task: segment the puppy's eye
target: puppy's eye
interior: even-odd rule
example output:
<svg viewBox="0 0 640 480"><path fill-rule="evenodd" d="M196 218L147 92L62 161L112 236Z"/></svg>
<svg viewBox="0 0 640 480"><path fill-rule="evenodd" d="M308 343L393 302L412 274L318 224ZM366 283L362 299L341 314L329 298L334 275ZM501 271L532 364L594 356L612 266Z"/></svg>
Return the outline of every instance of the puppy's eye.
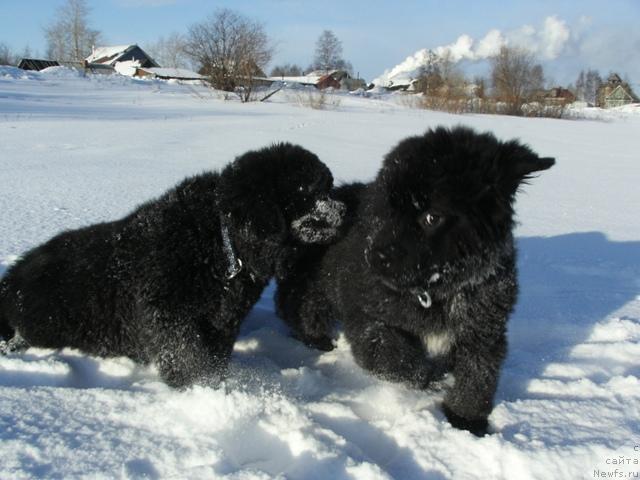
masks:
<svg viewBox="0 0 640 480"><path fill-rule="evenodd" d="M298 188L298 192L306 195L311 194L313 194L315 191L315 186L313 185L303 185Z"/></svg>
<svg viewBox="0 0 640 480"><path fill-rule="evenodd" d="M444 220L443 216L428 212L424 212L417 220L424 229L432 230L436 228L442 224Z"/></svg>

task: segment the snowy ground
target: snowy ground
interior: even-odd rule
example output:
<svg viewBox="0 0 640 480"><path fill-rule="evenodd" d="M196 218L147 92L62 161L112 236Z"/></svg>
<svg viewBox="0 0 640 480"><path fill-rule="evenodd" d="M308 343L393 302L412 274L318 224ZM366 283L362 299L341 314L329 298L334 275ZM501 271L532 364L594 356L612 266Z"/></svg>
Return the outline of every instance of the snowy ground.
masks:
<svg viewBox="0 0 640 480"><path fill-rule="evenodd" d="M439 124L464 124L494 132L501 138L519 137L544 156L556 156L558 164L527 186L518 201L521 297L510 323L510 349L490 420L494 433L481 439L450 427L438 409L439 395L419 392L372 378L356 366L343 339L335 351L321 354L295 342L273 312L270 288L245 323L234 353L232 381L217 389L197 387L181 393L166 388L152 368L137 366L127 359L95 359L70 350L56 351L30 349L27 353L0 358L0 479L18 478L441 479L510 479L637 478L640 467L640 270L639 174L640 118L632 109L597 120L572 121L484 116L458 116L404 108L391 100L342 97L334 110L318 111L294 105L293 96L280 92L267 103L242 104L222 99L201 87L104 77L87 80L63 71L24 75L0 66L0 274L20 254L63 229L116 218L192 173L219 167L246 150L282 140L299 143L317 153L332 169L337 181L368 180L375 174L383 154L402 138Z"/></svg>

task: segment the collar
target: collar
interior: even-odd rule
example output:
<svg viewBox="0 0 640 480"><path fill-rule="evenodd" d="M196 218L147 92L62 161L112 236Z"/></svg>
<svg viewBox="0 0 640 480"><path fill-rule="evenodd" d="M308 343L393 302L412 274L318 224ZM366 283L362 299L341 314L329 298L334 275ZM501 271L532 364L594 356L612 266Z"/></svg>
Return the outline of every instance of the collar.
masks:
<svg viewBox="0 0 640 480"><path fill-rule="evenodd" d="M220 212L219 216L221 232L222 247L227 263L225 275L226 280L230 280L237 276L243 270L243 263L237 256L234 250L229 230L228 221L229 214L226 215Z"/></svg>
<svg viewBox="0 0 640 480"><path fill-rule="evenodd" d="M429 293L426 288L421 288L418 287L410 289L410 294L415 295L419 303L423 308L427 309L432 306L432 299Z"/></svg>

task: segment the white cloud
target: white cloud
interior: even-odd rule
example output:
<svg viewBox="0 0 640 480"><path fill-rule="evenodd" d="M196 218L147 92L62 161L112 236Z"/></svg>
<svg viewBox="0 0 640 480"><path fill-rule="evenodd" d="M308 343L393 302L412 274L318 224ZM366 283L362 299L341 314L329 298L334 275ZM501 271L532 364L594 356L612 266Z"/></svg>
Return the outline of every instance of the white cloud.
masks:
<svg viewBox="0 0 640 480"><path fill-rule="evenodd" d="M474 40L467 34L461 36L452 44L447 46L437 47L434 51L437 55L441 56L448 52L453 62L457 62L464 59L471 59L475 58L475 54L472 50Z"/></svg>
<svg viewBox="0 0 640 480"><path fill-rule="evenodd" d="M570 30L565 21L561 20L554 16L545 18L543 29L538 34L538 50L544 59L554 59L560 56L566 47L571 34Z"/></svg>
<svg viewBox="0 0 640 480"><path fill-rule="evenodd" d="M479 44L476 59L484 59L496 54L501 46L507 45L525 48L545 60L552 60L564 54L567 50L571 36L571 31L566 22L555 16L548 16L539 29L531 25L526 25L503 34L496 30L492 30Z"/></svg>
<svg viewBox="0 0 640 480"><path fill-rule="evenodd" d="M506 40L503 35L499 30L495 29L488 32L484 38L478 42L478 46L476 50L476 54L478 58L487 58L495 55L500 52L500 48L506 44Z"/></svg>
<svg viewBox="0 0 640 480"><path fill-rule="evenodd" d="M552 60L562 55L568 49L571 32L566 22L555 16L549 16L544 21L541 27L537 28L531 25L525 25L515 30L504 33L496 29L492 29L480 40L476 43L468 34L461 35L453 44L437 47L432 49L436 54L441 55L448 51L453 61L468 60L481 60L486 59L497 54L502 46L508 45L526 48L546 60Z"/></svg>
<svg viewBox="0 0 640 480"><path fill-rule="evenodd" d="M545 70L550 77L565 84L574 80L581 69L595 68L605 75L610 71L616 71L622 74L628 73L632 81L637 82L640 91L640 69L637 60L640 49L640 33L632 27L597 27L589 16L581 16L571 28L566 21L554 15L546 17L540 25L524 25L510 31L490 30L478 41L466 34L459 36L456 41L450 44L420 50L395 67L385 72L373 82L380 85L404 82L416 77L428 56L429 49L439 55L449 52L452 60L456 62L461 60L478 61L485 60L497 54L502 46L522 47L532 52L543 63Z"/></svg>

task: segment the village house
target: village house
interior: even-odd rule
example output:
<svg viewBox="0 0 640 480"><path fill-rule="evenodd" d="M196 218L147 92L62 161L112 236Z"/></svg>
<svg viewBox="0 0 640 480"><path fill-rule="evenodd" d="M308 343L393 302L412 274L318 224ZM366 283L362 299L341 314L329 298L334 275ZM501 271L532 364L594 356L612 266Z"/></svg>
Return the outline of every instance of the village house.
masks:
<svg viewBox="0 0 640 480"><path fill-rule="evenodd" d="M553 106L562 106L567 105L576 101L576 96L568 89L561 87L555 87L548 90L543 91L538 98L543 104Z"/></svg>
<svg viewBox="0 0 640 480"><path fill-rule="evenodd" d="M148 77L168 80L172 79L177 80L205 80L204 76L192 71L184 69L172 68L150 67L137 67L134 76L139 77Z"/></svg>
<svg viewBox="0 0 640 480"><path fill-rule="evenodd" d="M608 78L607 82L605 83L598 89L596 101L596 106L603 108L612 108L638 102L640 101L634 93L628 83L623 81L616 73L612 73Z"/></svg>
<svg viewBox="0 0 640 480"><path fill-rule="evenodd" d="M366 88L366 84L364 80L357 78L353 78L348 72L341 70L335 70L331 71L312 71L303 76L291 77L270 77L263 79L269 82L284 82L290 84L305 86L313 86L319 90L323 90L329 88L339 89L351 91L361 88Z"/></svg>
<svg viewBox="0 0 640 480"><path fill-rule="evenodd" d="M99 47L93 49L92 54L85 59L84 66L85 70L94 73L111 73L115 71L123 75L130 76L150 78L185 80L200 80L204 78L202 75L185 69L167 68L163 68L149 55L140 47L134 43L130 45Z"/></svg>
<svg viewBox="0 0 640 480"><path fill-rule="evenodd" d="M334 70L322 75L317 81L315 85L318 89L322 90L326 88L332 88L353 91L362 88L366 88L366 82L363 80L358 78L354 78L347 72L343 70Z"/></svg>
<svg viewBox="0 0 640 480"><path fill-rule="evenodd" d="M88 64L96 64L110 66L115 68L118 63L129 62L134 62L138 63L140 67L160 67L144 50L137 45L133 44L132 45L112 46L93 48L92 53L84 60Z"/></svg>
<svg viewBox="0 0 640 480"><path fill-rule="evenodd" d="M131 76L135 74L137 67L148 67L146 68L161 67L144 50L137 45L134 44L130 45L94 47L91 54L85 59L84 64L85 70L95 73L112 73L116 71L121 74Z"/></svg>
<svg viewBox="0 0 640 480"><path fill-rule="evenodd" d="M18 67L23 70L38 71L51 67L60 66L59 62L52 60L24 58L20 60Z"/></svg>

